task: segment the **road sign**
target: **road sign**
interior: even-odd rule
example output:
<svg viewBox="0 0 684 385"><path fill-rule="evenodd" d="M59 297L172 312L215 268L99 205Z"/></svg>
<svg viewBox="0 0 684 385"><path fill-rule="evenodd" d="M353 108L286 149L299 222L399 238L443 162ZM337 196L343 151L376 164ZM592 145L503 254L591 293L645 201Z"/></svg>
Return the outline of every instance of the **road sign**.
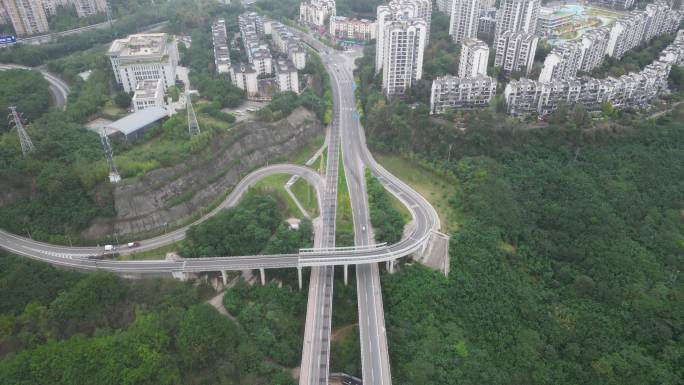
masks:
<svg viewBox="0 0 684 385"><path fill-rule="evenodd" d="M16 36L12 35L0 35L0 46L4 46L16 44Z"/></svg>

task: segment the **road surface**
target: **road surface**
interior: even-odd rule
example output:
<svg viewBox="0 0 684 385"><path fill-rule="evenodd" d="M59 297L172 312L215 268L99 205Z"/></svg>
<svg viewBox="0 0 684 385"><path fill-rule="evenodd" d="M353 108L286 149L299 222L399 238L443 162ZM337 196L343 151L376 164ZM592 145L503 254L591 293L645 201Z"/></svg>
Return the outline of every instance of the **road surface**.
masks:
<svg viewBox="0 0 684 385"><path fill-rule="evenodd" d="M70 92L70 88L66 82L54 75L43 69L13 64L0 64L0 71L15 69L34 70L39 71L49 84L49 90L53 98L54 103L56 107L62 110L66 108L67 99Z"/></svg>

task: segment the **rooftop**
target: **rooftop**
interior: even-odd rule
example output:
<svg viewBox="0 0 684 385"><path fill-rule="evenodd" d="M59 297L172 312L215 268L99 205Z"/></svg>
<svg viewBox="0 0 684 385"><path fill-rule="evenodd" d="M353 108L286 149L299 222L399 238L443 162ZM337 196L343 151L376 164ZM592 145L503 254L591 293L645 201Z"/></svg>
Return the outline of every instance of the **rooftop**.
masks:
<svg viewBox="0 0 684 385"><path fill-rule="evenodd" d="M164 108L158 107L153 107L145 109L133 113L108 125L108 129L120 132L125 135L128 135L142 128L168 116L168 112Z"/></svg>
<svg viewBox="0 0 684 385"><path fill-rule="evenodd" d="M159 80L143 80L137 82L134 97L134 99L141 98L151 98L156 96L158 91L159 91L162 80L158 79Z"/></svg>
<svg viewBox="0 0 684 385"><path fill-rule="evenodd" d="M151 34L140 34L130 35L123 39L118 39L113 42L112 43L107 53L109 55L115 55L121 57L131 57L154 56L165 55L167 52L168 40L169 36L164 33L155 33Z"/></svg>

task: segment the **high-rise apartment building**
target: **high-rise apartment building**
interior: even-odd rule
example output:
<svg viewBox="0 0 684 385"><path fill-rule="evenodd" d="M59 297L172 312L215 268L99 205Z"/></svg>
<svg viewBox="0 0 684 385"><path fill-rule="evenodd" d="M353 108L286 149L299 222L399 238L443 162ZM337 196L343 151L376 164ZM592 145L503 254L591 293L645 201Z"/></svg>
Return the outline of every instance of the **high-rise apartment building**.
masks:
<svg viewBox="0 0 684 385"><path fill-rule="evenodd" d="M429 24L431 21L431 0L392 0L386 5L377 7L377 17L376 22L377 26L376 39L376 73L382 69L387 53L387 48L385 45L385 38L384 34L388 24L397 20L423 20L425 24L425 41L422 45L427 46L429 31Z"/></svg>
<svg viewBox="0 0 684 385"><path fill-rule="evenodd" d="M299 18L301 23L320 27L324 26L329 17L336 15L336 5L335 0L312 0L308 1L302 1L300 4L300 9Z"/></svg>
<svg viewBox="0 0 684 385"><path fill-rule="evenodd" d="M462 43L460 56L458 76L461 78L475 77L479 75L486 75L489 56L489 48L487 44L481 40L469 38Z"/></svg>
<svg viewBox="0 0 684 385"><path fill-rule="evenodd" d="M2 3L7 13L17 35L31 35L44 33L48 32L49 28L45 9L42 0L2 0Z"/></svg>
<svg viewBox="0 0 684 385"><path fill-rule="evenodd" d="M452 1L454 0L436 0L436 4L437 8L439 11L447 14L450 15L452 6Z"/></svg>
<svg viewBox="0 0 684 385"><path fill-rule="evenodd" d="M539 77L539 82L550 82L553 80L563 80L575 78L582 62L582 43L579 41L571 41L556 47L545 57L544 65Z"/></svg>
<svg viewBox="0 0 684 385"><path fill-rule="evenodd" d="M383 75L383 90L388 97L402 95L422 77L423 57L427 33L426 24L423 19L400 19L385 23L385 27L382 35L385 52L382 65Z"/></svg>
<svg viewBox="0 0 684 385"><path fill-rule="evenodd" d="M602 64L605 58L610 30L606 27L601 27L585 32L582 36L581 42L582 46L582 60L579 70L585 72L589 72Z"/></svg>
<svg viewBox="0 0 684 385"><path fill-rule="evenodd" d="M106 54L110 59L115 77L117 82L123 86L125 92L129 93L135 91L138 82L145 80L156 80L161 79L164 90L175 83L176 69L178 58L176 40L171 38L166 33L152 33L131 35L123 39L116 39L110 46Z"/></svg>
<svg viewBox="0 0 684 385"><path fill-rule="evenodd" d="M647 5L645 10L632 11L615 22L610 31L606 52L610 56L619 59L623 57L626 52L655 37L665 33L673 33L678 29L683 15L678 11L673 10L663 1L659 0L654 3Z"/></svg>
<svg viewBox="0 0 684 385"><path fill-rule="evenodd" d="M106 11L106 0L74 0L73 2L75 6L78 17L84 17L91 16L96 14L101 13Z"/></svg>
<svg viewBox="0 0 684 385"><path fill-rule="evenodd" d="M497 36L495 43L496 47L494 65L496 67L501 67L503 72L506 74L516 73L529 74L533 66L536 49L538 42L538 37L531 33L506 31Z"/></svg>
<svg viewBox="0 0 684 385"><path fill-rule="evenodd" d="M496 14L496 34L497 36L507 31L518 32L535 33L537 28L537 21L539 16L540 4L540 0L501 0L500 6Z"/></svg>
<svg viewBox="0 0 684 385"><path fill-rule="evenodd" d="M449 34L454 42L462 42L468 38L476 38L477 36L480 13L480 7L479 0L453 0L452 4Z"/></svg>

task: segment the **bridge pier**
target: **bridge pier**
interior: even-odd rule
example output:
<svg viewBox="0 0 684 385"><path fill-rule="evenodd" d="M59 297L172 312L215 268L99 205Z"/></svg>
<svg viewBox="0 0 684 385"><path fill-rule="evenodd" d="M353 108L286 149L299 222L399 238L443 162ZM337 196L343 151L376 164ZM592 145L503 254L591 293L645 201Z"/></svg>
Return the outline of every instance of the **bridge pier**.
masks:
<svg viewBox="0 0 684 385"><path fill-rule="evenodd" d="M394 272L394 260L388 260L390 261L386 261L386 270L390 273L388 274L393 274Z"/></svg>
<svg viewBox="0 0 684 385"><path fill-rule="evenodd" d="M301 267L297 267L298 273L298 279L299 289L301 292L302 288L302 269Z"/></svg>
<svg viewBox="0 0 684 385"><path fill-rule="evenodd" d="M222 270L221 272L223 284L225 287L227 284L227 274L225 270Z"/></svg>
<svg viewBox="0 0 684 385"><path fill-rule="evenodd" d="M343 265L344 277L344 285L346 286L348 283L348 265L346 264Z"/></svg>
<svg viewBox="0 0 684 385"><path fill-rule="evenodd" d="M260 276L262 285L265 285L266 283L265 270L264 268L260 268Z"/></svg>

